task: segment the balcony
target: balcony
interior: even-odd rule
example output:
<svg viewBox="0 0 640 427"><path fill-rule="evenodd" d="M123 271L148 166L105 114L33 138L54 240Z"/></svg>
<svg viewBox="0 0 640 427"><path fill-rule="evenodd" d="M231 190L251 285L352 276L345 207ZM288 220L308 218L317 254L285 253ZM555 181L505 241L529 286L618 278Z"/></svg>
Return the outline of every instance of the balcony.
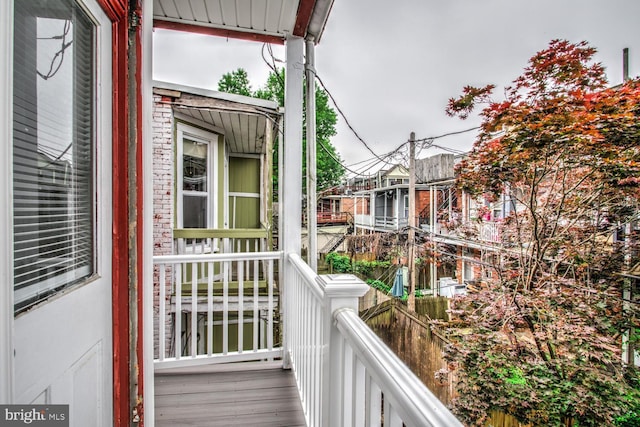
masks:
<svg viewBox="0 0 640 427"><path fill-rule="evenodd" d="M296 425L321 426L361 425L410 426L454 426L461 425L446 408L367 326L358 316L358 300L369 288L353 275L317 275L298 255L264 251L219 253L214 250L191 250L181 254L154 257L155 322L154 326L156 401L156 424L163 425L187 424L194 425ZM196 241L202 249L204 239Z"/></svg>
<svg viewBox="0 0 640 427"><path fill-rule="evenodd" d="M379 231L397 231L402 229L408 225L408 217L386 216L384 215L378 216L363 214L355 214L355 226Z"/></svg>

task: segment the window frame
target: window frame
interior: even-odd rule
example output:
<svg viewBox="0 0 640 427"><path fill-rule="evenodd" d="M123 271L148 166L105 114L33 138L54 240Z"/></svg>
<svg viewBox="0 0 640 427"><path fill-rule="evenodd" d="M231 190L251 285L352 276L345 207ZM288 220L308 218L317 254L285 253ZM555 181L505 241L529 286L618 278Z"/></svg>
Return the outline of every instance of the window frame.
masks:
<svg viewBox="0 0 640 427"><path fill-rule="evenodd" d="M207 223L205 228L215 228L218 220L219 201L218 174L218 144L219 134L193 126L182 122L178 122L176 128L176 166L175 171L176 175L176 196L175 200L176 212L176 227L180 229L184 228L184 195L200 195L195 192L184 191L183 160L183 154L184 138L207 144L207 182L206 199L207 214L206 219Z"/></svg>
<svg viewBox="0 0 640 427"><path fill-rule="evenodd" d="M103 41L100 35L100 22L83 2L78 0L70 0L72 14L81 13L91 28L89 60L92 65L91 76L86 78L91 82L88 91L91 98L89 102L91 110L88 121L91 127L88 144L84 149L90 156L88 164L82 165L88 169L89 185L86 189L89 197L84 201L89 210L89 226L82 232L89 234L90 252L84 262L87 262L88 273L62 280L58 278L75 276L66 272L61 272L52 277L43 277L44 282L51 282L50 286L37 285L36 293L26 291L35 285L27 285L19 299L15 281L15 232L15 225L13 220L11 226L12 285L14 315L16 316L93 281L100 276L102 251L108 251L110 256L110 244L101 249L100 244L102 240L100 221L102 210L101 206L106 196L98 194L98 189L104 185L101 169L104 165L98 154L104 137L110 137L110 126L102 126L105 120L110 123L110 109L102 105L105 101L101 95L102 78L106 76L100 56L102 51ZM12 131L11 143L12 153L9 160L11 164L10 185L14 188L14 167L16 159L14 153L15 135ZM78 107L75 101L78 94L76 90L76 77L72 76L73 80L72 91L72 112ZM73 58L72 67L77 68L75 42L69 57ZM84 125L75 123L75 112L72 116L72 134ZM45 13L41 16L36 14L35 18L56 18L55 13ZM74 183L73 190L65 194L75 198L79 194ZM14 202L16 195L11 198L11 216L15 219ZM16 41L15 32L12 31L11 44L14 48ZM15 112L12 108L11 127L15 126ZM72 143L75 150L79 140L74 137ZM12 89L16 86L15 74L11 80ZM78 228L74 225L71 229L75 235ZM12 17L12 22L15 22L15 13ZM105 133L105 128L109 128L107 136ZM36 143L40 140L36 133ZM68 213L71 206L66 205ZM74 23L74 40L76 35ZM36 99L36 110L39 105ZM73 209L74 214L79 209ZM14 95L10 99L14 102ZM36 87L38 81L36 76Z"/></svg>

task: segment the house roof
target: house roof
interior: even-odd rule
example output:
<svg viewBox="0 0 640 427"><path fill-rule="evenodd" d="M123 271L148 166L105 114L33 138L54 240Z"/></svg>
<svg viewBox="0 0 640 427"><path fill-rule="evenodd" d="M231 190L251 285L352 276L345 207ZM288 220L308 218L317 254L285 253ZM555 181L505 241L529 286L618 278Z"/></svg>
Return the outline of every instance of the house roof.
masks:
<svg viewBox="0 0 640 427"><path fill-rule="evenodd" d="M265 141L269 127L272 139L274 139L278 130L278 122L282 113L277 103L271 101L170 83L155 81L153 92L170 100L175 114L195 124L199 124L224 135L229 148L230 153L264 153L268 146Z"/></svg>
<svg viewBox="0 0 640 427"><path fill-rule="evenodd" d="M399 177L409 177L409 171L405 166L398 164L396 164L389 169L385 170L382 171L382 177L388 177L392 176Z"/></svg>
<svg viewBox="0 0 640 427"><path fill-rule="evenodd" d="M313 37L316 43L319 42L334 0L153 0L154 27L170 29L273 43L283 43L287 34L306 38Z"/></svg>

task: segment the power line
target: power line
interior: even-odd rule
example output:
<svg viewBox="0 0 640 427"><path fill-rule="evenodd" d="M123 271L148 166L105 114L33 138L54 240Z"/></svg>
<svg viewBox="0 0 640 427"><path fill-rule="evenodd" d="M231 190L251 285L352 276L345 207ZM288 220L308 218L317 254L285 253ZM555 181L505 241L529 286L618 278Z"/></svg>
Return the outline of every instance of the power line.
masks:
<svg viewBox="0 0 640 427"><path fill-rule="evenodd" d="M421 142L425 142L445 137L450 136L466 133L471 131L476 130L481 128L481 126L476 126L474 127L458 131L449 132L441 135L435 136L419 139L416 140L416 143Z"/></svg>
<svg viewBox="0 0 640 427"><path fill-rule="evenodd" d="M409 141L405 141L395 149L383 155L378 155L357 132L337 103L334 96L328 89L321 78L315 70L311 70L315 78L331 100L336 109L345 122L349 129L354 135L374 157L378 161L373 163L367 163L362 170L369 170L378 164L383 163L387 165L393 165L393 160L398 158L406 163L407 159L401 152ZM465 130L450 132L436 136L419 139L415 141L418 145L419 153L426 148L436 147L440 149L458 154L465 152L433 144L433 140L465 133L481 128L477 126ZM263 43L262 54L263 60L276 75L280 84L284 87L284 83L279 73L275 63L284 61L276 59L273 53L271 46ZM362 163L368 162L369 160L358 162L353 165L347 165L337 158L321 143L321 147L329 156L346 170L358 176L364 176L364 173L353 170L352 166ZM265 56L265 45L267 47L267 51L271 59L270 63Z"/></svg>
<svg viewBox="0 0 640 427"><path fill-rule="evenodd" d="M379 160L388 164L392 164L379 156L371 148L364 140L356 131L351 124L343 112L338 105L335 99L331 93L327 88L317 73L313 71L316 79L320 84L329 97L339 113L344 120L346 124L351 131L356 137L365 147L369 151Z"/></svg>

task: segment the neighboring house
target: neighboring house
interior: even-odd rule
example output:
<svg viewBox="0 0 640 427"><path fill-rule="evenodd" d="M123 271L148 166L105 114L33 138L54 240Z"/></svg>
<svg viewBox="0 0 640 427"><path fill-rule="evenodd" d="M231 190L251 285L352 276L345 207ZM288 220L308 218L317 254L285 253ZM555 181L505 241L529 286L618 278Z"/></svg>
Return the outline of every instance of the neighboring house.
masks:
<svg viewBox="0 0 640 427"><path fill-rule="evenodd" d="M368 182L363 186L371 188L353 192L355 216L355 227L356 233L365 231L374 232L399 231L408 225L409 213L408 209L409 199L408 193L409 183L409 172L403 165L396 165L389 169L380 171L373 176L368 178ZM354 188L360 187L363 183L355 181L349 185Z"/></svg>
<svg viewBox="0 0 640 427"><path fill-rule="evenodd" d="M269 242L272 228L272 153L282 115L276 102L166 83L154 82L153 130L154 134L154 238L157 254L171 253L176 249L172 243L178 229L223 230L234 229L263 230ZM265 240L262 247L252 248L263 250L267 249Z"/></svg>
<svg viewBox="0 0 640 427"><path fill-rule="evenodd" d="M455 166L463 157L450 154L438 154L430 157L416 160L415 213L418 235L425 236L429 241L447 245L450 249L445 262L430 265L425 274L429 287L437 292L441 285L447 288L454 288L453 283L478 285L483 279L495 273L491 266L497 246L500 242L499 225L513 208L510 200L506 197L497 203L490 203L481 198L475 199L455 188ZM409 171L401 165L386 171L382 171L367 180L360 178L350 181L350 187L367 186L371 189L354 192L355 234L384 233L407 233L409 214ZM451 294L449 290L443 292Z"/></svg>
<svg viewBox="0 0 640 427"><path fill-rule="evenodd" d="M640 259L640 220L636 220L621 226L614 237L614 243L622 244L625 252L625 268L620 274L626 279L622 297L627 304L640 304L640 262L637 261ZM626 363L640 366L640 345L639 343L640 335L636 329L631 335L627 333L622 336L622 358Z"/></svg>
<svg viewBox="0 0 640 427"><path fill-rule="evenodd" d="M340 187L333 187L318 194L318 199L316 213L318 226L327 225L345 225L353 222L354 206L354 199L350 192L345 193L345 189Z"/></svg>
<svg viewBox="0 0 640 427"><path fill-rule="evenodd" d="M272 152L282 115L276 102L160 82L154 82L153 126L154 182L154 254L259 252L272 249ZM218 272L212 285L214 292L221 292L225 278L233 288L238 286L238 272L233 270ZM259 273L259 315L262 320L268 318L267 309L277 310L277 305L268 308L264 277ZM184 317L180 323L184 346L189 347L191 338L190 306L183 302ZM168 354L174 356L176 350L169 345L176 332L175 310L165 319ZM252 347L253 319L248 316L244 321L245 350ZM206 336L205 315L198 314L196 331L199 336ZM184 299L191 298L187 291L191 276L188 268L183 273ZM221 348L221 334L214 325L214 348ZM166 280L164 285L173 302L176 298L171 289L171 280ZM199 271L198 283L206 285L207 278L203 271ZM236 294L229 299L232 310L239 300ZM238 349L237 339L229 343L232 349ZM264 342L265 336L262 332L258 337L260 342ZM261 320L257 327L266 330ZM217 296L214 302L221 302L222 296ZM200 340L199 345L204 349L204 340ZM153 351L158 352L158 342ZM250 279L245 273L243 280Z"/></svg>
<svg viewBox="0 0 640 427"><path fill-rule="evenodd" d="M500 244L500 224L514 208L512 200L504 194L499 202L489 202L482 197L473 198L455 187L455 166L463 157L450 154L440 154L416 161L416 171L419 181L427 185L430 199L425 210L422 229L429 237L431 241L444 245L451 254L447 261L450 265L441 267L441 269L455 272L453 277L443 275L436 269L432 267L430 276L431 288L451 296L456 293L450 291L453 282L472 286L480 286L483 280L496 273L493 267L496 263L495 257ZM447 290L442 292L443 284Z"/></svg>
<svg viewBox="0 0 640 427"><path fill-rule="evenodd" d="M353 233L354 229L354 206L355 200L350 191L341 186L325 190L319 194L316 213L317 219L317 236L318 250L320 254L326 254L334 251L343 252L347 249L345 244L347 237Z"/></svg>

